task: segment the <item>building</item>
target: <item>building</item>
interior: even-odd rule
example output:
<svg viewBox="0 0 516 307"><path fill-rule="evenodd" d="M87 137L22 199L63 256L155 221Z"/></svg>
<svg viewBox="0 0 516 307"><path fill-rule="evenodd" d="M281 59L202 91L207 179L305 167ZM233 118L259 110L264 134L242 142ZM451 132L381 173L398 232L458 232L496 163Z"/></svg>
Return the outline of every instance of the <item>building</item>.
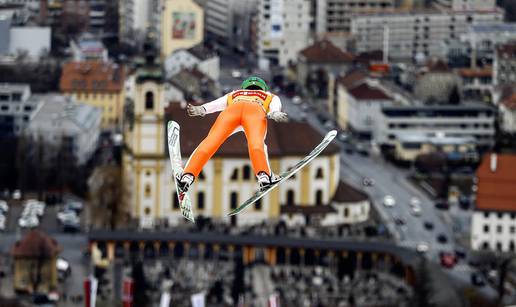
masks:
<svg viewBox="0 0 516 307"><path fill-rule="evenodd" d="M77 100L102 109L102 128L115 128L121 124L123 107L125 94L124 88L125 76L125 71L124 67L110 62L86 61L82 62L68 62L63 65L60 81L60 91L65 94L73 97Z"/></svg>
<svg viewBox="0 0 516 307"><path fill-rule="evenodd" d="M220 70L220 58L213 52L204 47L202 44L200 44L190 48L177 50L167 57L164 62L166 76L168 78L180 72L184 68L193 69L194 67L209 77L213 80L219 80Z"/></svg>
<svg viewBox="0 0 516 307"><path fill-rule="evenodd" d="M496 0L433 0L433 5L437 8L445 10L464 11L490 10L496 8Z"/></svg>
<svg viewBox="0 0 516 307"><path fill-rule="evenodd" d="M476 196L476 202L471 224L471 248L475 250L491 250L499 252L515 252L516 216L516 189L513 188L516 184L516 155L491 153L484 156L482 162L477 170L476 177L478 181Z"/></svg>
<svg viewBox="0 0 516 307"><path fill-rule="evenodd" d="M178 73L170 77L169 85L167 89L167 98L177 98L182 97L185 99L179 101L201 101L206 102L214 99L220 97L220 91L217 83L208 76L195 68L190 69L183 69ZM175 95L171 96L172 93L177 94L175 93L180 92L180 96Z"/></svg>
<svg viewBox="0 0 516 307"><path fill-rule="evenodd" d="M464 103L459 105L429 105L401 106L383 107L379 113L380 116L374 120L375 124L373 137L377 143L387 145L394 145L397 140L406 135L411 135L416 133L427 136L465 137L473 137L477 146L481 148L490 148L494 143L496 113L495 109L485 104L475 103Z"/></svg>
<svg viewBox="0 0 516 307"><path fill-rule="evenodd" d="M123 172L124 194L129 205L132 217L138 220L141 227L150 227L160 221L174 226L183 220L172 181L170 164L165 145L165 121L176 120L182 128L181 141L182 158L187 159L208 132L217 114L208 115L202 118L192 118L187 116L185 106L177 102L165 102L164 97L164 81L161 68L149 61L144 68L136 72L133 109L125 124L124 135L126 146L123 156ZM228 221L227 213L254 193L257 184L251 168L244 134L238 133L228 139L213 158L207 163L195 184L190 190L195 214ZM285 203L288 195L297 204L327 204L335 191L339 177L338 148L331 146L294 177L273 191L266 197L243 215L231 218L233 223L242 224L260 223L266 219L279 218L281 203ZM306 123L292 123L280 124L272 123L269 127L267 141L271 167L279 174L292 166L313 149L322 137ZM291 135L291 130L299 131L296 138Z"/></svg>
<svg viewBox="0 0 516 307"><path fill-rule="evenodd" d="M72 97L52 94L38 96L39 103L38 107L30 118L30 122L23 133L34 140L40 140L54 148L64 148L67 154L74 157L78 165L86 163L97 147L101 124L102 112L100 108L85 104L75 102ZM50 150L46 152L46 158L55 158L57 151Z"/></svg>
<svg viewBox="0 0 516 307"><path fill-rule="evenodd" d="M33 96L29 85L25 84L20 84L0 83L0 136L4 137L20 135L28 124L31 116L35 109L37 108L39 101Z"/></svg>
<svg viewBox="0 0 516 307"><path fill-rule="evenodd" d="M230 49L236 50L248 53L251 45L251 28L252 18L258 8L258 1L246 0L209 0L204 4L205 12L205 24L206 40L215 42L220 46Z"/></svg>
<svg viewBox="0 0 516 307"><path fill-rule="evenodd" d="M5 56L16 56L22 54L26 54L29 58L38 60L41 55L49 54L51 47L51 29L48 27L13 26L10 18L0 16L0 55Z"/></svg>
<svg viewBox="0 0 516 307"><path fill-rule="evenodd" d="M317 79L318 73L322 71L322 75L328 80L330 75L337 75L343 71L347 71L349 67L353 65L354 56L351 54L342 50L336 46L329 40L321 40L307 47L300 51L297 60L297 69L298 83L308 87L310 83L316 83L314 82L307 82L311 79ZM327 90L328 86L327 85L323 88Z"/></svg>
<svg viewBox="0 0 516 307"><path fill-rule="evenodd" d="M493 70L491 66L486 66L481 68L462 68L457 70L457 75L461 78L462 90L462 95L464 99L469 100L485 101L487 103L492 101L492 95L493 85L492 78Z"/></svg>
<svg viewBox="0 0 516 307"><path fill-rule="evenodd" d="M501 86L512 83L516 83L516 43L507 43L509 44L500 45L496 47L493 71L494 86Z"/></svg>
<svg viewBox="0 0 516 307"><path fill-rule="evenodd" d="M476 140L472 137L450 137L445 135L439 134L435 136L431 136L415 133L401 136L394 141L394 157L396 160L406 162L413 161L420 155L438 152L444 153L449 157L453 157L457 160L461 160L473 162L478 162L478 155L476 154L477 144Z"/></svg>
<svg viewBox="0 0 516 307"><path fill-rule="evenodd" d="M47 294L58 291L58 277L56 264L57 258L62 249L55 239L38 230L31 230L25 234L25 236L12 247L11 252L13 259L14 276L13 281L14 290L19 293L27 293L31 294L36 293Z"/></svg>
<svg viewBox="0 0 516 307"><path fill-rule="evenodd" d="M73 56L73 61L77 62L92 61L108 62L108 51L105 47L103 43L92 35L88 33L81 36L77 41L71 40L70 45Z"/></svg>
<svg viewBox="0 0 516 307"><path fill-rule="evenodd" d="M164 59L177 50L182 49L187 49L203 42L204 36L204 13L202 8L192 0L163 0L162 5L162 9L160 18L160 36L161 58Z"/></svg>
<svg viewBox="0 0 516 307"><path fill-rule="evenodd" d="M393 12L395 8L396 2L395 0L361 0L357 1L353 0L318 0L316 3L315 32L320 37L326 34L338 32L345 33L351 32L351 20L354 15L358 15L364 13L374 13Z"/></svg>
<svg viewBox="0 0 516 307"><path fill-rule="evenodd" d="M358 224L367 221L369 218L371 204L368 195L361 191L342 181L340 181L334 194L328 204L315 204L307 205L295 204L293 198L294 190L287 190L287 195L286 202L280 206L281 219L289 227L311 224L312 225L330 226Z"/></svg>
<svg viewBox="0 0 516 307"><path fill-rule="evenodd" d="M504 12L500 9L480 11L429 11L399 12L376 14L363 14L354 16L351 21L351 31L355 39L356 52L360 52L376 50L383 50L390 60L411 61L415 59L433 57L445 57L448 49L454 41L459 41L460 36L468 32L470 25L502 23L504 18Z"/></svg>
<svg viewBox="0 0 516 307"><path fill-rule="evenodd" d="M310 24L313 19L310 13L310 1L306 0L271 0L273 1L260 0L258 10L257 54L262 68L266 68L271 64L286 67L289 62L295 61L299 52L310 44Z"/></svg>
<svg viewBox="0 0 516 307"><path fill-rule="evenodd" d="M471 66L474 67L477 65L493 65L495 51L497 46L503 44L516 40L516 23L495 23L491 24L474 24L470 26L468 31L460 37L460 41L470 48L465 50L471 57Z"/></svg>
<svg viewBox="0 0 516 307"><path fill-rule="evenodd" d="M125 43L129 44L133 44L137 41L143 39L148 30L154 30L158 28L157 23L160 18L155 18L154 14L159 6L159 0L126 0L124 1L119 1L120 40Z"/></svg>
<svg viewBox="0 0 516 307"><path fill-rule="evenodd" d="M502 122L501 129L505 132L516 136L516 93L513 89L513 91L503 96L501 100L498 104ZM515 84L512 88L514 89Z"/></svg>

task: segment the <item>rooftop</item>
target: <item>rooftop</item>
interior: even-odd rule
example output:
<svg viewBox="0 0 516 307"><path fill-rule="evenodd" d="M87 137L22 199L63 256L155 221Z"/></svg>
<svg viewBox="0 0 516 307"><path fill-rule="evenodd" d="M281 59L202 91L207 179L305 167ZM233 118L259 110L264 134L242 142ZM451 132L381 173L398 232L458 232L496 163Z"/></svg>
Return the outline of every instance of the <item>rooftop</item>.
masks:
<svg viewBox="0 0 516 307"><path fill-rule="evenodd" d="M266 139L269 157L274 157L293 156L304 157L319 144L323 137L307 123L296 122L278 123L269 120ZM182 129L181 142L181 151L184 156L190 155L198 145L207 135L218 114L219 113L209 114L204 117L188 117L186 110L177 102L171 102L165 111L167 120L174 120L179 123ZM235 133L226 140L224 144L220 147L215 156L234 157L241 158L248 157L247 142L243 133ZM336 145L331 144L320 154L324 156L337 154L339 149Z"/></svg>
<svg viewBox="0 0 516 307"><path fill-rule="evenodd" d="M200 60L206 60L215 56L215 53L210 50L207 48L202 44L198 44L186 50L190 53L196 57Z"/></svg>
<svg viewBox="0 0 516 307"><path fill-rule="evenodd" d="M339 76L336 80L337 83L343 86L348 89L360 83L368 77L368 72L364 70L360 69L353 69L343 76Z"/></svg>
<svg viewBox="0 0 516 307"><path fill-rule="evenodd" d="M487 67L477 68L462 68L457 70L458 74L462 77L476 78L483 77L492 77L493 73L493 70L491 66L485 66Z"/></svg>
<svg viewBox="0 0 516 307"><path fill-rule="evenodd" d="M125 72L123 66L119 66L118 64L93 61L86 61L82 62L69 62L63 65L60 83L60 90L64 92L79 91L104 92L118 92L122 90L125 78Z"/></svg>
<svg viewBox="0 0 516 307"><path fill-rule="evenodd" d="M496 47L497 53L502 53L510 55L513 57L516 57L516 43L512 42L514 43L509 43L501 45L499 45Z"/></svg>
<svg viewBox="0 0 516 307"><path fill-rule="evenodd" d="M344 51L336 46L330 41L326 39L323 39L304 49L299 52L305 58L307 62L328 63L345 63L353 61L353 55L349 53Z"/></svg>
<svg viewBox="0 0 516 307"><path fill-rule="evenodd" d="M392 99L381 90L374 87L366 83L362 83L348 90L349 94L358 100L390 100Z"/></svg>
<svg viewBox="0 0 516 307"><path fill-rule="evenodd" d="M369 199L368 195L362 191L357 189L346 183L342 181L340 181L332 200L332 202L341 203L351 203L365 201Z"/></svg>
<svg viewBox="0 0 516 307"><path fill-rule="evenodd" d="M495 154L491 153L483 156L481 163L477 171L476 175L478 179L478 188L476 198L476 209L487 211L501 211L516 212L516 182L516 155L512 154Z"/></svg>

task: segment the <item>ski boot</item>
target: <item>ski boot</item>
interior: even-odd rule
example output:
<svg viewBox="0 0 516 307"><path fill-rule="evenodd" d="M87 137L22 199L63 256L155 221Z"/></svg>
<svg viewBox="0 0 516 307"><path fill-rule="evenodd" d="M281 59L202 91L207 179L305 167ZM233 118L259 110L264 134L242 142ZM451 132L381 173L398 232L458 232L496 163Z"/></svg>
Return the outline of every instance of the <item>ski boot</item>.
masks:
<svg viewBox="0 0 516 307"><path fill-rule="evenodd" d="M185 173L187 174L184 174L176 176L176 179L179 192L184 193L186 193L191 185L194 181L195 177L191 174L189 173Z"/></svg>
<svg viewBox="0 0 516 307"><path fill-rule="evenodd" d="M266 172L262 171L257 174L257 177L259 185L259 191L262 192L266 190L271 186L275 184L281 180L281 177L277 176L273 173L269 176Z"/></svg>

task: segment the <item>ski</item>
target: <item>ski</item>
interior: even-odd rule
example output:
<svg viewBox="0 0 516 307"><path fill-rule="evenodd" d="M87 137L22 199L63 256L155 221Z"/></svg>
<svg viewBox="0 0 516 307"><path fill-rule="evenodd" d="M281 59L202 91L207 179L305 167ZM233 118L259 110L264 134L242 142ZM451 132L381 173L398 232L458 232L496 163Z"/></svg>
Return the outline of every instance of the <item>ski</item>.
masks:
<svg viewBox="0 0 516 307"><path fill-rule="evenodd" d="M280 184L296 173L310 162L320 154L331 142L337 134L337 130L333 130L328 132L320 144L315 147L308 155L297 163L290 169L282 173L280 176L281 179L276 183L265 190L255 192L254 195L238 207L234 209L228 214L229 216L236 215L247 207L252 204L266 195Z"/></svg>
<svg viewBox="0 0 516 307"><path fill-rule="evenodd" d="M192 207L191 201L188 193L179 192L177 180L177 175L182 173L183 169L182 165L182 161L180 149L180 127L178 123L174 121L169 121L167 125L168 146L169 152L169 156L173 173L173 178L175 185L176 191L180 206L181 213L184 218L194 223L195 223Z"/></svg>

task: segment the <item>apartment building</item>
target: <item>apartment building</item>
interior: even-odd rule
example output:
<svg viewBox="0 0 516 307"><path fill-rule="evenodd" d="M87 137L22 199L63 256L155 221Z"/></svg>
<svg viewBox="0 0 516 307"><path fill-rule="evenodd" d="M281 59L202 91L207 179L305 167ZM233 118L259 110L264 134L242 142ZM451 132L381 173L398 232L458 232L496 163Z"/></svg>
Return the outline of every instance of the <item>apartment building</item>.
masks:
<svg viewBox="0 0 516 307"><path fill-rule="evenodd" d="M493 72L494 80L494 86L502 86L507 84L516 83L516 43L507 43L509 44L500 45L496 47Z"/></svg>
<svg viewBox="0 0 516 307"><path fill-rule="evenodd" d="M0 136L16 136L21 134L29 122L32 114L38 105L38 101L32 94L29 84L0 83Z"/></svg>
<svg viewBox="0 0 516 307"><path fill-rule="evenodd" d="M378 118L374 121L375 125L373 137L380 144L388 144L394 146L396 141L401 137L417 133L426 136L436 136L440 135L450 137L460 137L458 138L470 137L474 138L477 146L487 148L491 147L494 143L496 112L494 108L482 103L465 103L458 105L429 105L388 107L384 107L379 114Z"/></svg>
<svg viewBox="0 0 516 307"><path fill-rule="evenodd" d="M351 31L354 37L357 52L362 52L376 50L384 50L392 60L413 60L417 58L426 58L434 56L445 57L451 44L460 40L460 36L468 32L471 25L502 23L504 18L504 12L500 8L486 11L436 11L400 12L377 14L365 14L354 16L351 22Z"/></svg>
<svg viewBox="0 0 516 307"><path fill-rule="evenodd" d="M263 66L267 66L268 64L277 65L285 67L291 61L295 61L299 51L308 46L311 42L311 37L310 24L313 19L310 13L310 6L311 4L309 0L260 0L258 9L257 55Z"/></svg>

